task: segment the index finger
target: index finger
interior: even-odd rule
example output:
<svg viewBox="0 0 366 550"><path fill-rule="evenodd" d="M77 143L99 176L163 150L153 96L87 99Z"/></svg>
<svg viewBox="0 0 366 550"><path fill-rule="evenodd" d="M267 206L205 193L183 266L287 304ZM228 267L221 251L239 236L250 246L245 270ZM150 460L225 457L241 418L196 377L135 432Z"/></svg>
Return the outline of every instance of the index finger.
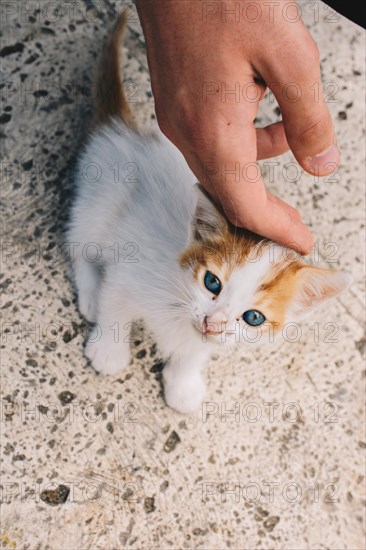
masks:
<svg viewBox="0 0 366 550"><path fill-rule="evenodd" d="M256 131L253 123L241 127L239 132L226 133L225 139L211 145L209 140L206 144L204 156L192 150L183 152L188 163L198 179L210 195L221 204L226 215L234 225L244 227L264 237L271 239L284 246L294 249L302 254L310 253L313 243L311 233L304 223L294 213L292 207L280 200L274 200L266 190L259 167L256 162L257 155L256 144Z"/></svg>

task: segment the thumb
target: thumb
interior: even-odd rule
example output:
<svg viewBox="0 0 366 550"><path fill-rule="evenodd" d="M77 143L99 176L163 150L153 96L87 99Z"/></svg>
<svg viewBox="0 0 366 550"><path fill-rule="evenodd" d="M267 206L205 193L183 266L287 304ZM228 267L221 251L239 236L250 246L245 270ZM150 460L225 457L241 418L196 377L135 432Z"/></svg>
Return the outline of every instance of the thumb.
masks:
<svg viewBox="0 0 366 550"><path fill-rule="evenodd" d="M338 167L340 158L330 113L325 103L321 102L315 103L313 99L308 97L304 97L303 102L295 107L289 104L284 105L281 101L281 107L283 115L283 119L287 140L292 151L297 161L306 172L319 176L325 176L335 171Z"/></svg>
<svg viewBox="0 0 366 550"><path fill-rule="evenodd" d="M324 100L320 71L319 55L315 44L309 36L306 49L293 47L292 58L280 69L276 67L271 75L267 75L267 79L274 81L274 85L269 84L278 101L282 114L287 141L296 159L303 169L312 174L322 176L332 173L337 169L339 162L339 155L332 120L327 106Z"/></svg>

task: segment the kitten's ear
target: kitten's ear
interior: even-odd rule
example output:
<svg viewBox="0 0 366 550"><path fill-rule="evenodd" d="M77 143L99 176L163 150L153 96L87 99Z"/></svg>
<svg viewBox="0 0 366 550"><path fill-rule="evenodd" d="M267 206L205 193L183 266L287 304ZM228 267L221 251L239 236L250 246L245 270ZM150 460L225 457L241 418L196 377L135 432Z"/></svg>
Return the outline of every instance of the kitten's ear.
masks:
<svg viewBox="0 0 366 550"><path fill-rule="evenodd" d="M192 239L199 242L204 242L208 240L212 240L215 236L224 232L227 226L227 222L217 207L201 186L197 185L195 187L195 191L197 198L196 208L192 224Z"/></svg>
<svg viewBox="0 0 366 550"><path fill-rule="evenodd" d="M343 271L336 271L328 269L324 269L312 266L305 266L296 273L296 289L290 309L295 317L300 318L304 317L311 313L317 306L336 296L345 290L352 283L353 278L350 273Z"/></svg>

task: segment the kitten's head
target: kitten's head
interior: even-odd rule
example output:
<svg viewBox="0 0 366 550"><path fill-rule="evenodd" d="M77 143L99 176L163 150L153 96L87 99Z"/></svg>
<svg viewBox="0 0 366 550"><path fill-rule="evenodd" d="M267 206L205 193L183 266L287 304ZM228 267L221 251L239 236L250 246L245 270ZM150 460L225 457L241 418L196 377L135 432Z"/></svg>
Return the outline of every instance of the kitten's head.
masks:
<svg viewBox="0 0 366 550"><path fill-rule="evenodd" d="M283 330L285 324L296 321L312 313L317 306L338 294L348 287L352 280L352 276L346 272L320 268L306 264L293 252L245 230L234 226L228 221L201 189L197 187L198 199L188 246L181 256L180 263L183 269L188 270L193 283L192 301L190 305L193 325L198 332L202 334L203 341L208 340L219 344L236 345L239 341L266 342L265 333L275 334Z"/></svg>

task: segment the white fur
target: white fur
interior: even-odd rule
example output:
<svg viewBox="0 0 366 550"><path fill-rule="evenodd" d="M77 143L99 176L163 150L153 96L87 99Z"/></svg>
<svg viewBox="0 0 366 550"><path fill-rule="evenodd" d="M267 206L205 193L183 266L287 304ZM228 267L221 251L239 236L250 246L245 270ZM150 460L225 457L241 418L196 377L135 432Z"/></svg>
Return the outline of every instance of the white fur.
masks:
<svg viewBox="0 0 366 550"><path fill-rule="evenodd" d="M191 271L180 267L178 258L189 242L198 195L194 185L195 179L181 153L161 134L149 137L136 134L116 120L112 125L101 129L93 135L79 161L77 197L73 206L67 236L74 254L73 260L80 312L87 318L97 323L91 334L85 351L96 370L104 374L115 374L130 362L129 338L132 322L142 318L147 326L153 333L161 352L168 362L163 372L166 402L173 408L183 413L194 411L204 398L205 386L201 373L202 367L212 352L222 343L222 335L212 335L207 338L200 332L204 318L213 323L226 322L225 345L237 345L235 326L244 311L253 307L253 295L272 264L269 254L236 269L217 300L212 300L212 294L195 281ZM281 255L282 247L275 246L275 259ZM92 254L99 250L99 257L93 263ZM117 164L119 168L119 181L115 181ZM95 174L101 177L96 181L91 181ZM127 176L134 171L134 177Z"/></svg>

